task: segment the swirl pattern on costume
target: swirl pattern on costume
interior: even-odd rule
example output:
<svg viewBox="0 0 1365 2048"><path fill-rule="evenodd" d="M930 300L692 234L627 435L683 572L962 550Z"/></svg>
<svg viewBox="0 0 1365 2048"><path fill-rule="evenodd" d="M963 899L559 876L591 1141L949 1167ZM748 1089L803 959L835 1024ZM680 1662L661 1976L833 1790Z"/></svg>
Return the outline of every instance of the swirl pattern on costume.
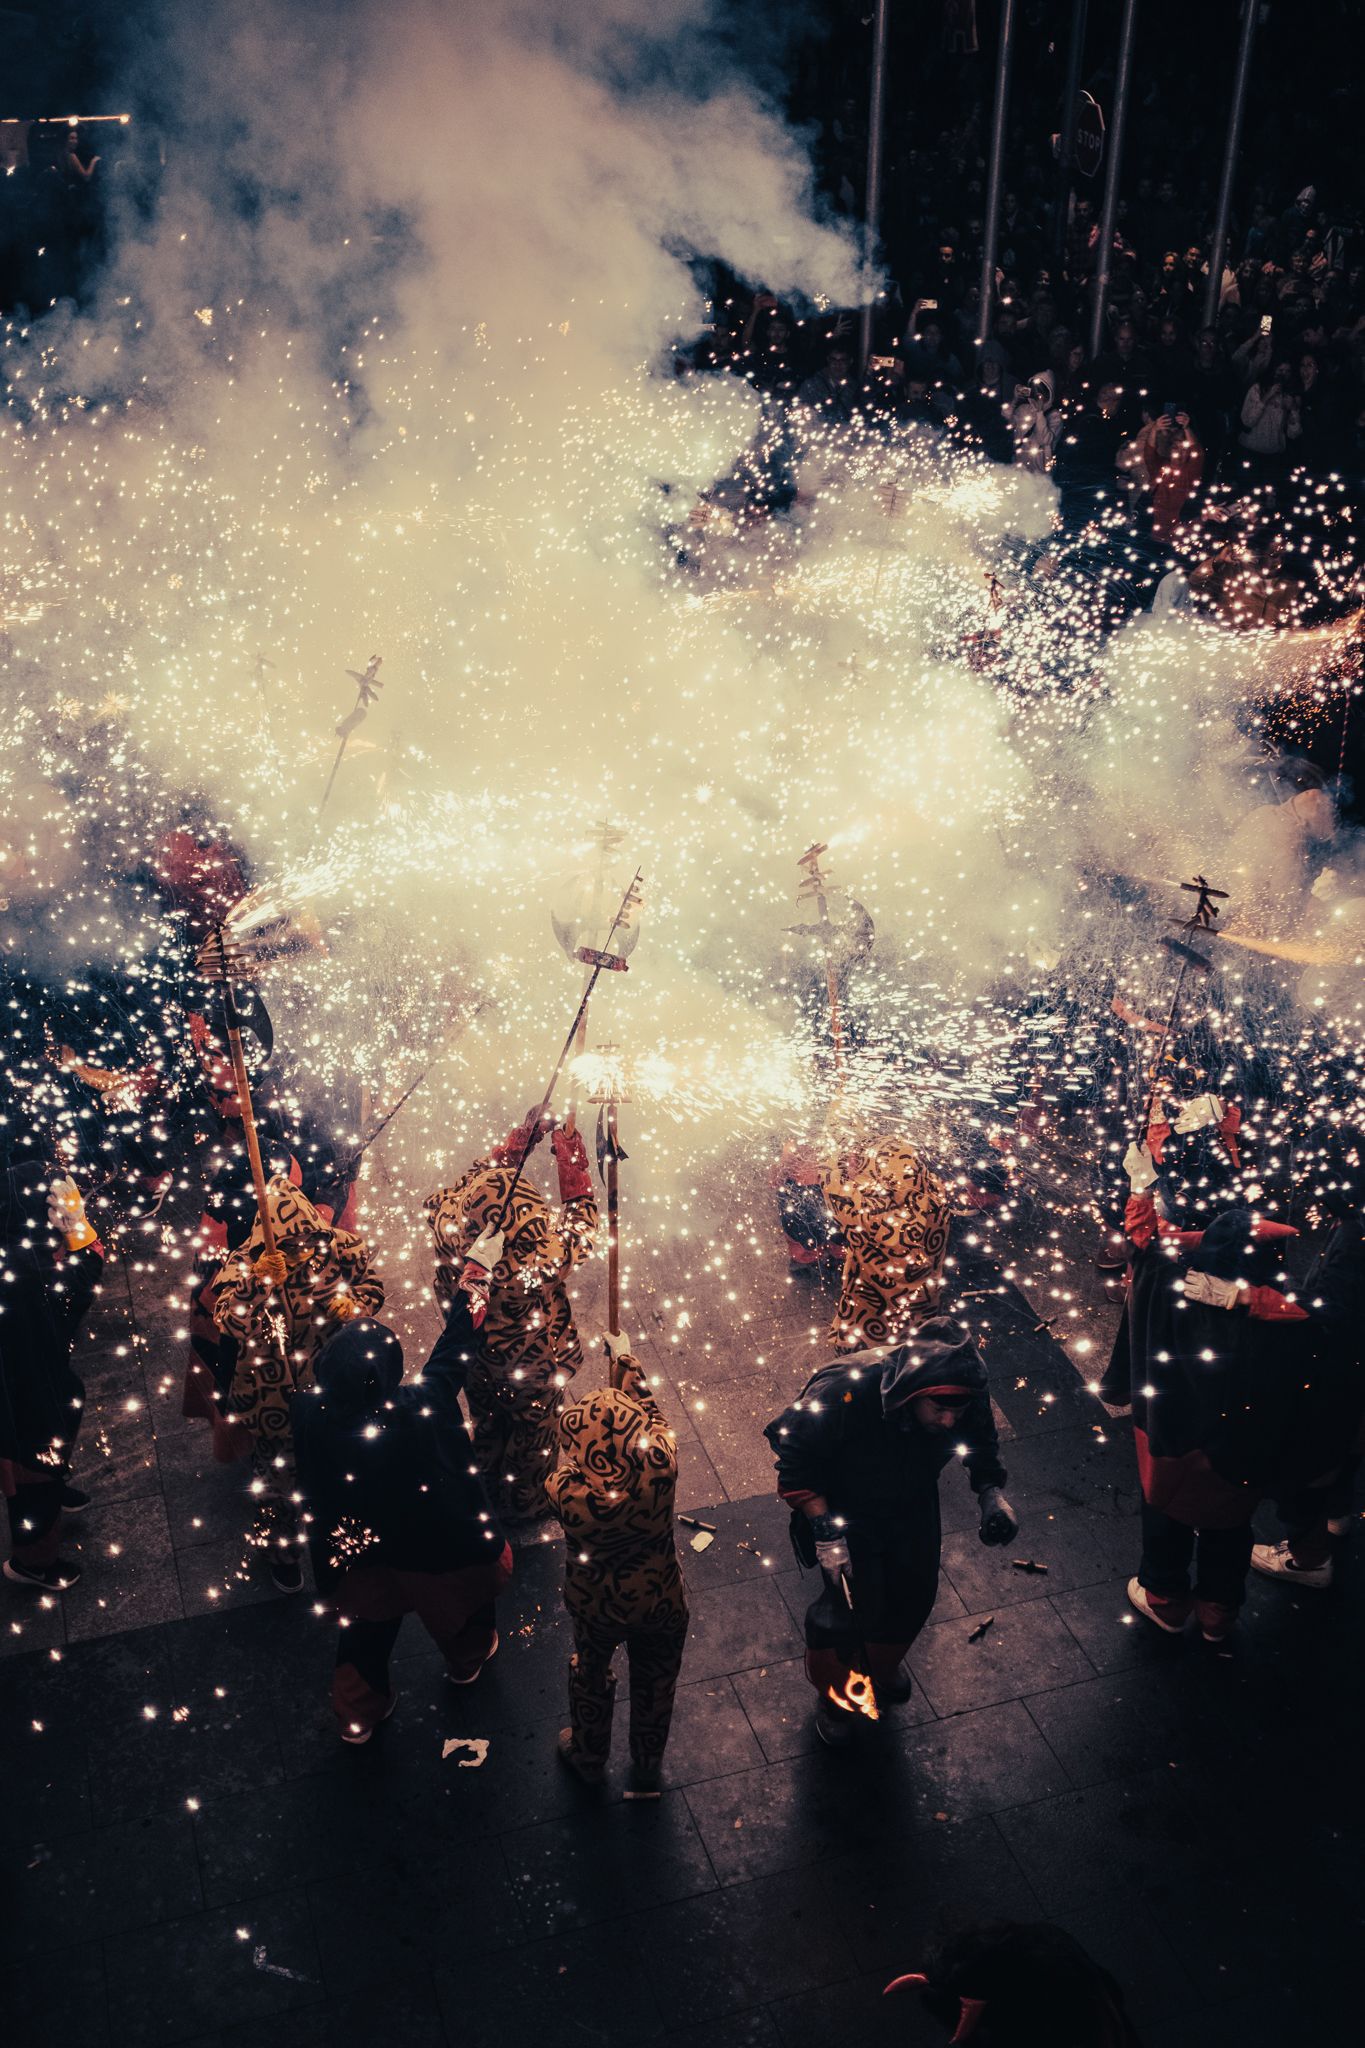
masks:
<svg viewBox="0 0 1365 2048"><path fill-rule="evenodd" d="M846 1246L840 1301L830 1329L837 1349L843 1351L899 1341L937 1303L940 1279L948 1247L951 1213L947 1191L910 1145L900 1138L882 1137L844 1152L825 1174L824 1195Z"/></svg>
<svg viewBox="0 0 1365 2048"><path fill-rule="evenodd" d="M333 1329L325 1307L340 1288L350 1293L360 1314L375 1316L384 1302L384 1284L372 1267L368 1246L359 1236L333 1229L295 1185L280 1175L267 1184L267 1206L277 1247L289 1262L285 1283L272 1292L256 1275L253 1264L265 1245L259 1215L245 1244L226 1260L214 1288L214 1324L237 1342L238 1351L228 1403L231 1413L251 1432L258 1473L264 1465L273 1473L278 1455L292 1460L289 1396L313 1384L313 1359Z"/></svg>
<svg viewBox="0 0 1365 2048"><path fill-rule="evenodd" d="M544 1485L558 1446L556 1425L564 1388L582 1362L582 1350L565 1282L567 1275L592 1249L598 1210L591 1192L553 1213L540 1190L522 1176L503 1221L504 1252L491 1277L490 1300L466 1383L476 1460L503 1519L535 1519L551 1512ZM448 1305L470 1244L497 1220L514 1181L514 1169L479 1161L454 1185L437 1190L424 1204L438 1256L433 1286L443 1308Z"/></svg>

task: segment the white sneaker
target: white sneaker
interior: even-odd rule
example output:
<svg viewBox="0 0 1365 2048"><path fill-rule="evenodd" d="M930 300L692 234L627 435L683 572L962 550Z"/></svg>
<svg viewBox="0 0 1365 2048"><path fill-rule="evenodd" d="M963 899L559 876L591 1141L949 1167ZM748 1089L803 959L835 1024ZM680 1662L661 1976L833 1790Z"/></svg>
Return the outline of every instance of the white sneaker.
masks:
<svg viewBox="0 0 1365 2048"><path fill-rule="evenodd" d="M1345 1537L1354 1532L1360 1518L1354 1514L1338 1517L1329 1517L1327 1523L1328 1534L1336 1538Z"/></svg>
<svg viewBox="0 0 1365 2048"><path fill-rule="evenodd" d="M1127 1596L1131 1606L1165 1633L1181 1634L1189 1618L1189 1610L1180 1622L1171 1621L1150 1604L1148 1593L1135 1576L1128 1582Z"/></svg>
<svg viewBox="0 0 1365 2048"><path fill-rule="evenodd" d="M1330 1587L1333 1581L1333 1567L1331 1561L1319 1566L1304 1567L1295 1564L1287 1540L1269 1545L1254 1545L1250 1561L1254 1569L1267 1576L1283 1578L1309 1588L1322 1589Z"/></svg>

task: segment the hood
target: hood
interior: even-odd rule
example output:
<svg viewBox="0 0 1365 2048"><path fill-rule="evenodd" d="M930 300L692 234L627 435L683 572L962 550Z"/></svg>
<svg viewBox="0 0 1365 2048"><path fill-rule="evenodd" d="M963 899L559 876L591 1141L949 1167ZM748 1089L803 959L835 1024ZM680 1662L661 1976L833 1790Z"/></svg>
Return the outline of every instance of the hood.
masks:
<svg viewBox="0 0 1365 2048"><path fill-rule="evenodd" d="M905 1409L916 1396L949 1388L983 1396L989 1387L986 1369L972 1340L960 1324L944 1315L926 1321L913 1340L896 1348L885 1359L881 1368L882 1411L888 1416Z"/></svg>
<svg viewBox="0 0 1365 2048"><path fill-rule="evenodd" d="M1055 382L1052 372L1048 369L1041 369L1031 375L1028 381L1030 389L1034 385L1039 384L1046 387L1045 410L1050 411L1055 407Z"/></svg>
<svg viewBox="0 0 1365 2048"><path fill-rule="evenodd" d="M1189 1271L1193 1274L1203 1273L1217 1280L1261 1285L1271 1281L1284 1241L1299 1235L1294 1228L1257 1216L1242 1204L1223 1210L1203 1232L1189 1259Z"/></svg>
<svg viewBox="0 0 1365 2048"><path fill-rule="evenodd" d="M645 1407L629 1394L603 1388L565 1408L558 1424L562 1455L573 1464L592 1493L634 1495L648 1467L657 1462L659 1428Z"/></svg>
<svg viewBox="0 0 1365 2048"><path fill-rule="evenodd" d="M314 1359L314 1385L325 1407L342 1419L378 1410L401 1386L403 1374L403 1352L398 1338L390 1328L367 1317L343 1324Z"/></svg>
<svg viewBox="0 0 1365 2048"><path fill-rule="evenodd" d="M915 1149L906 1141L889 1135L856 1142L841 1152L824 1175L824 1191L832 1211L841 1221L855 1222L905 1209L947 1208L947 1198L936 1176L924 1165Z"/></svg>
<svg viewBox="0 0 1365 2048"><path fill-rule="evenodd" d="M437 1190L424 1204L438 1252L453 1261L462 1259L476 1238L494 1223L513 1184L516 1169L477 1161L454 1185ZM504 1251L494 1276L499 1287L532 1267L556 1269L564 1262L564 1246L553 1224L550 1207L541 1193L523 1174L503 1223Z"/></svg>
<svg viewBox="0 0 1365 2048"><path fill-rule="evenodd" d="M266 1206L277 1243L281 1244L302 1237L331 1238L331 1227L308 1198L285 1175L275 1174L266 1185ZM247 1243L247 1250L254 1255L263 1248L264 1242L260 1218L256 1216Z"/></svg>

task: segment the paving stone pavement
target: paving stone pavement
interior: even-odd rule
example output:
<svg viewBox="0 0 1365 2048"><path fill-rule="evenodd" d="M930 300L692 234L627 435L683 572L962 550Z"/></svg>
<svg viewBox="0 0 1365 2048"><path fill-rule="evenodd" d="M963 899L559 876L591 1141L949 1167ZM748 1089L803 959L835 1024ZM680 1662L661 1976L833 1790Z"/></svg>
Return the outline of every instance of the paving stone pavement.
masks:
<svg viewBox="0 0 1365 2048"><path fill-rule="evenodd" d="M307 1601L241 1578L241 1471L212 1466L206 1431L179 1418L180 1326L150 1268L131 1274L136 1326L116 1267L81 1344L92 1401L81 1467L97 1502L80 1526L83 1583L46 1607L6 1587L0 1607L1 2030L9 2048L64 2041L90 2048L346 2048L362 2043L489 2048L667 2042L674 2048L908 2048L940 2039L911 2000L881 2001L886 1978L915 1965L943 1917L1049 1917L1072 1929L1122 1981L1146 2048L1283 2048L1348 2038L1361 1924L1357 1870L1362 1798L1355 1758L1365 1682L1358 1650L1365 1540L1346 1546L1328 1595L1254 1582L1244 1627L1229 1651L1158 1637L1128 1612L1123 1583L1136 1562L1136 1481L1128 1432L1083 1391L1081 1345L1107 1343L1115 1316L1098 1284L1077 1307L1066 1354L1020 1294L987 1295L980 1306L1022 1533L1014 1551L1048 1567L1030 1575L978 1544L966 1482L945 1473L942 1597L911 1657L915 1696L837 1755L814 1743L799 1624L806 1599L758 1430L810 1371L829 1304L757 1258L741 1277L742 1325L727 1302L733 1268L707 1292L683 1263L642 1292L637 1314L684 1440L684 1505L718 1525L711 1549L685 1555L694 1621L658 1808L622 1801L623 1728L607 1795L587 1794L555 1762L568 1650L553 1540L522 1543L496 1661L471 1692L453 1695L422 1632L407 1622L398 1646L399 1711L367 1749L338 1744L326 1695L333 1642ZM996 1274L959 1234L960 1285L994 1285ZM441 1755L454 1736L488 1738L483 1765Z"/></svg>

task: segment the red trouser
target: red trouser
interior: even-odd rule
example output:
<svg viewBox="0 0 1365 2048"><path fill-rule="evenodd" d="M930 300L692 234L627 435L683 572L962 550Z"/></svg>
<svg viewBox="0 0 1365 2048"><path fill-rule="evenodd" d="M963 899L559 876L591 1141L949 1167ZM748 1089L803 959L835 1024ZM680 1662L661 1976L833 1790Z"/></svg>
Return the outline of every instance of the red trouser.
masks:
<svg viewBox="0 0 1365 2048"><path fill-rule="evenodd" d="M5 1491L11 1537L12 1561L39 1570L56 1561L62 1536L61 1497L66 1481L66 1468L54 1471L51 1466L31 1468L6 1460Z"/></svg>
<svg viewBox="0 0 1365 2048"><path fill-rule="evenodd" d="M352 1569L345 1574L335 1603L341 1623L332 1693L335 1714L355 1732L374 1727L382 1719L390 1701L389 1658L404 1615L415 1612L458 1678L474 1674L489 1655L495 1636L494 1601L512 1576L511 1546L506 1544L492 1563L439 1572L403 1571L382 1567Z"/></svg>

